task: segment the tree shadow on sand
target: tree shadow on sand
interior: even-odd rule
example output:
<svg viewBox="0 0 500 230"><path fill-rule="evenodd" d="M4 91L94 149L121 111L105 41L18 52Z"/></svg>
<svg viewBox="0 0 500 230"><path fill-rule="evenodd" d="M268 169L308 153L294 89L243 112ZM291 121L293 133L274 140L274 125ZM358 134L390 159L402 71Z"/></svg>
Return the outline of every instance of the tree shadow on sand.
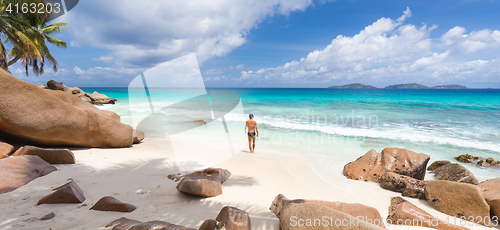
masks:
<svg viewBox="0 0 500 230"><path fill-rule="evenodd" d="M278 219L265 207L245 201L245 195L241 194L241 199L225 201L224 193L218 197L206 198L184 194L176 189L177 182L168 179L168 174L178 174L178 167L174 160L166 158L160 158L113 164L109 167L99 168L84 164L64 165L56 165L58 171L37 179L22 187L12 192L0 194L0 207L11 210L0 213L0 229L12 228L17 229L96 229L101 228L118 218L125 217L143 222L155 220L165 221L187 227L198 228L205 219L214 219L223 207L230 205L248 212L252 221L252 229L278 229ZM87 199L81 204L56 204L36 206L38 200L50 193L52 189L65 183L69 178L73 179L83 191ZM136 210L131 213L124 213L92 211L88 209L104 196L113 196L119 200L137 206ZM224 183L222 188L239 186L248 187L257 183L255 178L233 175ZM35 220L53 211L57 216L50 220L44 221ZM192 166L196 166L197 162L187 162ZM235 197L235 194L227 194L231 197Z"/></svg>

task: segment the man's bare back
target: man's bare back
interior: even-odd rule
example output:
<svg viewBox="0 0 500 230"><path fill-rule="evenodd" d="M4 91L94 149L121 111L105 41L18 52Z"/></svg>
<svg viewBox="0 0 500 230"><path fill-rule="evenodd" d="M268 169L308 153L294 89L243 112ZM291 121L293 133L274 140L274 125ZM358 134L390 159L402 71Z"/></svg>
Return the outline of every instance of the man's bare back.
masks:
<svg viewBox="0 0 500 230"><path fill-rule="evenodd" d="M256 121L252 119L253 120L250 120L246 121L246 125L248 128L249 129L248 132L252 132L255 133L255 130L257 126L257 122Z"/></svg>

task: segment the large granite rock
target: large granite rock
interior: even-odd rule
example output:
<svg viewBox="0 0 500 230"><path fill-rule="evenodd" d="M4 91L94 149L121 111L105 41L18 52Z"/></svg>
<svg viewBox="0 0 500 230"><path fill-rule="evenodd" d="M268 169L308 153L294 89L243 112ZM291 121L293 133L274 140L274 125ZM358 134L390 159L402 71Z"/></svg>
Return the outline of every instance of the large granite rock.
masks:
<svg viewBox="0 0 500 230"><path fill-rule="evenodd" d="M443 180L436 180L434 181L429 181L425 187L425 193L427 201L437 210L442 212L451 216L455 216L459 218L463 217L468 220L472 220L476 223L482 224L487 226L491 226L491 222L487 221L490 216L490 207L486 202L478 186L470 184Z"/></svg>
<svg viewBox="0 0 500 230"><path fill-rule="evenodd" d="M344 229L351 229L366 230L370 229L379 230L385 229L382 224L382 219L375 220L375 222L371 223L363 221L363 217L361 216L356 217L318 203L307 202L303 203L286 202L279 216L280 222L280 228L283 230L308 230L313 229L317 230Z"/></svg>
<svg viewBox="0 0 500 230"><path fill-rule="evenodd" d="M46 204L50 204L71 203L80 203L84 202L86 198L85 197L82 190L79 187L72 179L69 179L69 181L60 187L54 188L52 193L40 199L37 205Z"/></svg>
<svg viewBox="0 0 500 230"><path fill-rule="evenodd" d="M391 199L391 204L389 208L389 213L387 219L388 223L392 225L399 225L410 226L425 227L443 230L464 230L469 229L455 225L452 220L447 223L440 219L426 212L409 202L400 197L395 197Z"/></svg>
<svg viewBox="0 0 500 230"><path fill-rule="evenodd" d="M39 177L44 176L58 169L46 162L38 156L20 156L18 157L11 157L3 159L0 159L0 194L9 192L14 190L22 186L27 184L33 180Z"/></svg>
<svg viewBox="0 0 500 230"><path fill-rule="evenodd" d="M234 207L229 206L225 206L220 212L216 218L216 219L219 223L223 223L226 230L250 230L251 228L251 224L250 217L247 212L244 211Z"/></svg>
<svg viewBox="0 0 500 230"><path fill-rule="evenodd" d="M143 132L139 130L134 130L133 135L133 143L136 144L140 143L145 137L145 136L144 132Z"/></svg>
<svg viewBox="0 0 500 230"><path fill-rule="evenodd" d="M38 156L47 162L51 164L75 164L75 157L73 153L68 149L54 149L40 148L33 146L27 146L29 145L22 147L16 151L13 155L14 156L30 155L34 155Z"/></svg>
<svg viewBox="0 0 500 230"><path fill-rule="evenodd" d="M102 198L99 201L91 207L90 210L106 211L121 212L133 212L136 208L133 204L124 203L111 196L106 196Z"/></svg>
<svg viewBox="0 0 500 230"><path fill-rule="evenodd" d="M127 147L133 144L133 129L128 125L118 122L113 118L109 116L109 112L104 112L76 97L63 91L43 89L17 79L0 69L0 135L20 143L31 143L46 146L68 146L91 147Z"/></svg>
<svg viewBox="0 0 500 230"><path fill-rule="evenodd" d="M136 220L133 220L123 217L122 218L115 220L104 227L108 228L113 227L112 230L195 230L197 229L189 228L173 224L168 222L158 221L141 222Z"/></svg>
<svg viewBox="0 0 500 230"><path fill-rule="evenodd" d="M440 167L439 167L434 171L436 180L445 180L472 184L477 185L478 181L476 177L467 169L463 166L459 164L455 163L451 163L453 164L446 164Z"/></svg>
<svg viewBox="0 0 500 230"><path fill-rule="evenodd" d="M90 102L93 104L99 105L106 104L115 104L115 103L117 100L113 98L111 98L103 94L99 93L95 91L93 93L89 95L91 97L89 98L95 99Z"/></svg>
<svg viewBox="0 0 500 230"><path fill-rule="evenodd" d="M213 197L222 194L221 184L225 182L229 178L231 174L228 170L219 168L207 168L207 169L188 174L184 176L177 176L169 175L169 178L176 181L180 179L180 181L177 186L177 189L182 192L194 195L205 197Z"/></svg>
<svg viewBox="0 0 500 230"><path fill-rule="evenodd" d="M422 199L425 199L425 193L424 195L426 181L418 180L414 178L402 175L392 172L387 172L381 177L380 184L382 188L397 192L401 192L403 196Z"/></svg>
<svg viewBox="0 0 500 230"><path fill-rule="evenodd" d="M318 200L309 200L299 199L291 200L287 198L283 194L278 194L271 205L270 209L280 220L281 226L288 224L289 227L292 227L289 225L291 220L283 220L284 216L293 216L290 214L283 214L290 211L296 212L297 205L308 204L316 204L348 215L354 217L355 220L358 217L362 218L362 223L369 222L373 223L378 222L377 226L384 226L381 215L375 208L368 206L360 204L354 203L334 202ZM328 216L327 213L331 213L331 211L328 211L324 213L317 213L318 215L315 219L319 217ZM346 216L340 214L336 212L332 212L337 216ZM286 207L293 207L287 211ZM326 210L323 207L322 210ZM297 229L296 227L291 229Z"/></svg>
<svg viewBox="0 0 500 230"><path fill-rule="evenodd" d="M451 162L447 160L437 160L439 161L435 161L426 169L429 171L433 172L438 168L442 166L447 164L451 164Z"/></svg>
<svg viewBox="0 0 500 230"><path fill-rule="evenodd" d="M386 148L380 153L379 153L372 149L363 156L354 161L349 163L344 166L343 174L350 179L379 182L382 175L387 172L393 172L421 180L424 178L427 164L431 156L421 153L416 153L406 149L390 148Z"/></svg>
<svg viewBox="0 0 500 230"><path fill-rule="evenodd" d="M218 223L216 220L210 219L208 219L204 221L200 227L199 230L214 230L216 227Z"/></svg>
<svg viewBox="0 0 500 230"><path fill-rule="evenodd" d="M47 83L47 88L52 90L56 90L65 91L66 87L67 88L63 83L64 82L58 82L54 80L49 80Z"/></svg>
<svg viewBox="0 0 500 230"><path fill-rule="evenodd" d="M1 142L0 140L0 159L8 157L9 154L13 151L14 151L14 147L11 145L7 143Z"/></svg>
<svg viewBox="0 0 500 230"><path fill-rule="evenodd" d="M490 211L492 216L495 216L500 217L500 178L495 178L480 183L478 186L481 190L487 203L490 205Z"/></svg>

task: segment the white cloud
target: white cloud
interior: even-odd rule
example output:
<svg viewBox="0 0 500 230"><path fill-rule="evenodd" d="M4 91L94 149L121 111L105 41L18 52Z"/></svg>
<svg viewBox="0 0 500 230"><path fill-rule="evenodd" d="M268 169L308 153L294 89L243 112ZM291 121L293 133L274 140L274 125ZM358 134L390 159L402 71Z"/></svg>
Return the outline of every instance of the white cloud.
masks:
<svg viewBox="0 0 500 230"><path fill-rule="evenodd" d="M73 34L74 40L70 43L74 46L91 46L109 49L111 54L98 58L103 61L114 61L117 65L130 67L141 67L150 66L189 53L195 52L200 63L214 56L223 56L246 42L246 37L251 29L256 27L261 21L276 14L287 15L295 11L305 10L308 6L312 4L312 0L218 0L208 1L204 0L176 1L153 0L149 1L94 0L92 1L81 1L77 7L59 20L72 24L67 29Z"/></svg>
<svg viewBox="0 0 500 230"><path fill-rule="evenodd" d="M85 74L85 71L81 70L78 66L75 66L73 69L76 74L81 75Z"/></svg>
<svg viewBox="0 0 500 230"><path fill-rule="evenodd" d="M303 83L309 84L332 82L362 82L382 85L388 82L446 82L458 80L493 81L500 73L497 60L470 60L472 54L480 55L487 51L491 52L500 48L500 32L488 30L472 31L468 35L463 27L455 27L436 39L430 39L431 33L437 26L428 27L424 24L420 28L410 24L404 24L404 20L411 16L411 12L409 7L397 21L387 18L381 18L351 37L339 35L324 49L312 51L304 58L286 63L282 66L254 71L242 71L241 76L236 82L246 81L251 78L257 82Z"/></svg>

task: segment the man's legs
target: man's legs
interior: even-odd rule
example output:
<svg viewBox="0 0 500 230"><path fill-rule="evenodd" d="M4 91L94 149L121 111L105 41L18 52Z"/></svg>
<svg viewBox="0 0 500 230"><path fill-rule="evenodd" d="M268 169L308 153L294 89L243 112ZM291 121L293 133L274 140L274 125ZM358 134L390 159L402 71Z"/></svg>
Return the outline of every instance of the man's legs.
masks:
<svg viewBox="0 0 500 230"><path fill-rule="evenodd" d="M256 137L255 136L251 139L253 139L253 146L252 150L254 151L252 151L254 154L255 150L255 145Z"/></svg>
<svg viewBox="0 0 500 230"><path fill-rule="evenodd" d="M248 138L250 153L254 152L253 151L252 146L252 137L248 136Z"/></svg>

